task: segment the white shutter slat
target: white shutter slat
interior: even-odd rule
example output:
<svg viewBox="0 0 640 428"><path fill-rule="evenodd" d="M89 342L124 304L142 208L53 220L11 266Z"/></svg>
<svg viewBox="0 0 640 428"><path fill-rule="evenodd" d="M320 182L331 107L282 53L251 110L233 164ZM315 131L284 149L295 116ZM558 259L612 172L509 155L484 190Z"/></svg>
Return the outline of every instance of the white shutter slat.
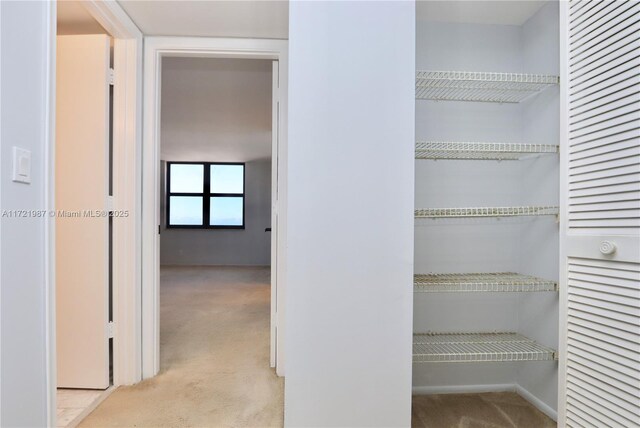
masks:
<svg viewBox="0 0 640 428"><path fill-rule="evenodd" d="M582 97L585 95L580 92L596 89L596 85L602 84L605 80L611 80L608 87L621 80L614 77L622 75L629 69L629 64L638 59L637 49L640 42L636 40L623 46L619 49L615 49L597 59L591 58L580 63L572 69L572 77L575 77L575 83L570 92L572 96ZM630 74L625 77L629 77L638 73L633 73L633 67ZM578 88L577 85L583 85L587 83L584 88Z"/></svg>
<svg viewBox="0 0 640 428"><path fill-rule="evenodd" d="M637 400L640 382L640 375L637 369L640 364L640 263L619 263L608 260L568 259L568 298L566 411L568 422L570 413L597 418L599 426L627 426L637 419L640 409ZM590 407L583 407L584 402L590 403Z"/></svg>
<svg viewBox="0 0 640 428"><path fill-rule="evenodd" d="M579 132L571 133L572 142L572 146L598 140L602 138L619 135L629 132L636 136L640 135L640 124L638 121L638 115L636 112L632 112L613 120L613 123L607 121L596 128L597 130L592 130L588 132Z"/></svg>
<svg viewBox="0 0 640 428"><path fill-rule="evenodd" d="M571 203L571 210L578 208L582 205L595 204L614 204L618 202L635 201L640 200L640 190L635 192L631 192L599 195L595 195L580 197L573 197L570 199Z"/></svg>
<svg viewBox="0 0 640 428"><path fill-rule="evenodd" d="M625 113L637 109L636 97L639 96L640 87L635 95L624 97L600 106L596 106L592 108L576 109L573 110L569 118L569 124L572 126L580 123L583 121L591 119L595 119L599 116L614 113ZM638 61L638 67L640 67L640 61Z"/></svg>
<svg viewBox="0 0 640 428"><path fill-rule="evenodd" d="M584 144L571 147L568 152L572 155L572 160L575 164L575 161L584 158L588 158L591 156L619 151L625 149L631 149L640 147L640 142L634 137L636 137L635 133L629 133L629 138L625 138L621 139L617 136L613 138L605 138Z"/></svg>
<svg viewBox="0 0 640 428"><path fill-rule="evenodd" d="M638 120L640 120L640 110L631 108L621 111L615 111L608 114L596 117L592 119L586 120L581 123L574 123L572 127L573 129L570 134L571 138L579 138L585 136L598 137L598 132L601 132L605 130L615 129L623 124L627 124L631 123L635 126L626 127L629 129L639 129ZM640 78L637 79L640 83Z"/></svg>
<svg viewBox="0 0 640 428"><path fill-rule="evenodd" d="M630 103L636 103L638 95L640 94L640 88L634 87L618 93L605 95L600 99L593 102L580 105L574 104L569 107L569 117L573 120L576 118L582 118L582 115L590 116L592 112L598 112L602 110L608 110L616 108L617 105L626 105Z"/></svg>
<svg viewBox="0 0 640 428"><path fill-rule="evenodd" d="M631 351L638 351L638 339L640 335L629 334L625 337L619 336L611 336L609 330L605 329L597 329L576 325L572 325L572 331L576 332L576 333L596 339L606 343L611 343L616 346L618 346Z"/></svg>
<svg viewBox="0 0 640 428"><path fill-rule="evenodd" d="M601 196L605 195L622 193L627 192L631 192L635 193L638 192L638 187L636 183L632 183L628 184L619 184L597 188L581 189L576 189L571 191L571 196L570 201L574 200L573 198L588 196ZM570 223L569 227L577 226Z"/></svg>
<svg viewBox="0 0 640 428"><path fill-rule="evenodd" d="M612 177L621 177L638 173L640 173L640 164L633 158L627 158L620 160L620 165L613 166L605 165L609 167L588 171L590 170L585 170L585 172L576 171L570 175L570 183L575 184L583 182L587 182L593 180Z"/></svg>
<svg viewBox="0 0 640 428"><path fill-rule="evenodd" d="M616 268L612 268L607 261L592 260L588 259L583 262L579 259L574 258L568 266L568 271L575 273L583 273L592 275L592 279L596 281L600 278L616 278L625 282L623 283L606 283L615 286L621 286L640 290L637 286L637 282L640 281L640 271L634 268L638 265L634 263L620 263Z"/></svg>
<svg viewBox="0 0 640 428"><path fill-rule="evenodd" d="M569 49L571 57L583 52L598 49L598 45L616 33L637 21L637 16L640 10L640 8L637 2L630 2L630 6L622 12L617 11L602 25L592 25L593 30L583 35L582 37L578 36L572 38L573 34L570 34L570 45Z"/></svg>
<svg viewBox="0 0 640 428"><path fill-rule="evenodd" d="M640 172L635 171L625 174L600 177L576 181L570 183L570 189L573 190L586 189L590 188L607 186L615 184L634 183L638 183L640 179Z"/></svg>
<svg viewBox="0 0 640 428"><path fill-rule="evenodd" d="M575 320L571 325L571 331L577 331L581 328L587 329L591 331L598 331L603 334L612 335L612 337L616 337L624 340L630 343L637 343L639 335L637 332L622 330L615 325L611 326L607 324L597 323L595 319L588 319L589 317L576 311L574 312Z"/></svg>
<svg viewBox="0 0 640 428"><path fill-rule="evenodd" d="M568 372L571 376L571 380L570 382L576 385L583 385L585 390L602 391L599 395L609 396L610 401L619 403L626 410L633 414L633 403L638 400L634 395L627 392L620 388L616 388L614 394L610 394L611 388L612 385L604 381L597 372L590 370L581 370L581 367L578 366L569 368Z"/></svg>
<svg viewBox="0 0 640 428"><path fill-rule="evenodd" d="M578 342L574 342L573 345L574 349L568 352L568 355L573 356L579 356L584 359L599 364L608 368L612 374L617 374L613 378L622 382L628 379L637 383L637 368L629 365L630 364L622 364L621 361L616 361L609 357L607 353L597 348L586 346ZM624 376L619 376L618 374L622 374Z"/></svg>
<svg viewBox="0 0 640 428"><path fill-rule="evenodd" d="M615 79L607 86L609 86L613 83L633 77L638 74L637 65L640 60L636 55L631 55L632 59L627 62L609 62L602 70L598 69L584 74L572 81L572 85L570 89L570 94L574 96L578 95L606 82L611 79ZM638 36L638 40L627 44L623 49L633 50L640 42L640 36Z"/></svg>
<svg viewBox="0 0 640 428"><path fill-rule="evenodd" d="M580 371L576 370L574 373L574 379L568 387L573 397L583 399L582 401L587 403L591 406L595 407L599 413L605 415L610 419L623 426L627 426L634 421L638 417L627 407L633 407L628 403L621 400L613 402L607 399L608 394L600 388L594 386L587 382L579 381Z"/></svg>
<svg viewBox="0 0 640 428"><path fill-rule="evenodd" d="M622 6L623 2L616 6L610 2L601 2L589 9L588 12L582 14L573 20L570 30L571 30L574 38L584 30L589 28L589 24L598 19L603 19L607 15L611 13L618 8Z"/></svg>
<svg viewBox="0 0 640 428"><path fill-rule="evenodd" d="M640 91L637 85L629 85L629 86L620 91L603 93L598 97L593 95L587 98L584 98L572 104L569 110L571 115L574 115L583 112L583 111L601 107L617 101L629 98L628 102L636 100Z"/></svg>
<svg viewBox="0 0 640 428"><path fill-rule="evenodd" d="M583 422L582 427L589 428L619 428L617 422L614 426L612 422L606 423L608 418L574 396L569 395L569 389L567 392L567 401L568 405L571 405L571 410L566 411L575 411L579 412L580 418Z"/></svg>
<svg viewBox="0 0 640 428"><path fill-rule="evenodd" d="M628 326L620 329L633 333L637 331L638 327L637 319L638 315L638 309L623 305L608 301L598 301L574 294L571 294L568 299L569 303L568 308L601 316L602 317L628 324Z"/></svg>
<svg viewBox="0 0 640 428"><path fill-rule="evenodd" d="M598 46L598 50L594 51L586 50L581 55L577 55L571 58L570 63L570 67L577 67L601 59L604 55L608 55L612 51L622 48L630 44L637 42L638 38L637 34L640 27L640 19L629 26L618 32L612 35ZM585 82L581 79L576 79L570 83L572 89Z"/></svg>
<svg viewBox="0 0 640 428"><path fill-rule="evenodd" d="M592 372L594 377L605 378L614 385L619 388L632 395L640 395L640 379L637 377L628 376L621 372L607 366L606 360L597 361L593 359L588 359L578 354L571 354L566 357L576 364L576 367L581 367L581 370L588 373ZM604 365L600 363L604 361Z"/></svg>

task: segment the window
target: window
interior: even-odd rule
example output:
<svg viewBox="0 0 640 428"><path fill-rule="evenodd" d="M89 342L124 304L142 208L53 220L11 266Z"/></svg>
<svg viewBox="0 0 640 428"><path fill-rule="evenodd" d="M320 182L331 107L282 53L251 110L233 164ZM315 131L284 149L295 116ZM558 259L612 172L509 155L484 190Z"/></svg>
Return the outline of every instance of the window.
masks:
<svg viewBox="0 0 640 428"><path fill-rule="evenodd" d="M167 167L167 228L227 228L244 229L244 163L207 163L185 162L168 162Z"/></svg>

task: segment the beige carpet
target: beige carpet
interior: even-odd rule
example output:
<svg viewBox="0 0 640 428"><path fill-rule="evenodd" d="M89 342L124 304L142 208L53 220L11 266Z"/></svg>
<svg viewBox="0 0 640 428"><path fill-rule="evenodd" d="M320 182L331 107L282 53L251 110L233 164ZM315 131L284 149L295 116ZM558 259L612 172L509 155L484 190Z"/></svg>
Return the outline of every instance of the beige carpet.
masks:
<svg viewBox="0 0 640 428"><path fill-rule="evenodd" d="M283 379L277 377L269 365L269 337L270 299L269 270L265 268L197 267L170 267L161 270L161 366L161 373L154 378L130 387L120 387L81 423L80 427L254 427L283 426Z"/></svg>
<svg viewBox="0 0 640 428"><path fill-rule="evenodd" d="M556 428L556 423L517 394L512 392L499 392L497 393L467 394L453 394L414 396L412 404L412 427L437 428Z"/></svg>

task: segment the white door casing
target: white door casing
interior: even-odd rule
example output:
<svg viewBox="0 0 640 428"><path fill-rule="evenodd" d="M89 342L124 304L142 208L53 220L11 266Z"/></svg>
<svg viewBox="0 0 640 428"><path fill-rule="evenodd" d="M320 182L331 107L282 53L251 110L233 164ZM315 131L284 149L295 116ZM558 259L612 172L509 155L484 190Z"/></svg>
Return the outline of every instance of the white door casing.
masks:
<svg viewBox="0 0 640 428"><path fill-rule="evenodd" d="M109 220L105 213L108 209L109 171L109 81L110 41L107 35L75 35L57 37L56 155L56 245L57 387L106 389L109 385L108 290Z"/></svg>
<svg viewBox="0 0 640 428"><path fill-rule="evenodd" d="M561 271L561 291L559 417L559 426L640 426L640 265L640 72L640 2L593 2L574 0L561 3L562 100L561 137L562 152Z"/></svg>
<svg viewBox="0 0 640 428"><path fill-rule="evenodd" d="M284 345L286 288L287 176L287 84L288 42L284 40L189 37L145 37L144 42L145 47L144 62L144 116L142 196L142 296L142 376L147 379L159 373L159 333L159 249L158 228L160 220L159 185L160 104L161 94L161 58L170 56L221 58L268 59L278 61L278 89L277 156L272 161L272 168L276 170L277 182L271 186L277 186L276 218L272 220L272 245L276 244L275 266L272 266L272 273L277 279L275 294L277 309L272 306L272 333L276 325L275 349L271 351L271 364L275 363L276 374L283 376L285 360Z"/></svg>
<svg viewBox="0 0 640 428"><path fill-rule="evenodd" d="M278 137L279 109L279 61L273 61L272 64L272 161L271 176L271 235L271 279L270 283L271 289L271 317L270 326L271 330L270 341L270 367L276 367L277 355L277 283L278 278L277 271L278 262L277 258L278 246Z"/></svg>

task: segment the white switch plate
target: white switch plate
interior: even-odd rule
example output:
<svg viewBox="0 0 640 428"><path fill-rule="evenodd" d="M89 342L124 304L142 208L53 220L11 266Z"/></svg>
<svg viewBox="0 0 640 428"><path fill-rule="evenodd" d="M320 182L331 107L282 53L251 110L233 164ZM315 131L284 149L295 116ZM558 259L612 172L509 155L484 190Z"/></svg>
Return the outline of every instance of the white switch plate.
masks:
<svg viewBox="0 0 640 428"><path fill-rule="evenodd" d="M30 184L31 182L31 152L27 150L13 146L13 173L12 180L15 182Z"/></svg>

